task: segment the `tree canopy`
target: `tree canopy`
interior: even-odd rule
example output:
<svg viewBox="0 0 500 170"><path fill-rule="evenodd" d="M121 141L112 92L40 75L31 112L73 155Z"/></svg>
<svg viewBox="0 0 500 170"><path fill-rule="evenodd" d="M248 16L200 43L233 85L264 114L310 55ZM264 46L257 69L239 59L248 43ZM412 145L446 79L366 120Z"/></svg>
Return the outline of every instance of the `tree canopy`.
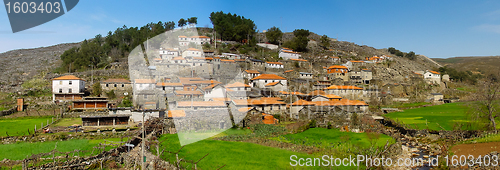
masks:
<svg viewBox="0 0 500 170"><path fill-rule="evenodd" d="M163 22L159 21L158 23L150 23L140 28L136 27L129 27L125 26L118 28L113 32L109 31L106 37L103 38L102 35L96 35L94 39L90 40L84 40L79 48L75 47L65 51L61 56L62 64L57 71L59 72L78 71L82 71L92 67L99 68L105 67L109 63L118 61L118 59L128 56L129 52L148 39L164 32L175 28L175 23L171 21L169 22ZM158 42L153 44L159 44Z"/></svg>
<svg viewBox="0 0 500 170"><path fill-rule="evenodd" d="M284 46L293 49L294 51L303 52L307 51L307 47L309 39L308 38L309 34L310 34L309 30L301 29L297 29L293 31L295 37L290 41L288 41L282 45Z"/></svg>
<svg viewBox="0 0 500 170"><path fill-rule="evenodd" d="M182 18L180 19L179 19L178 23L178 27L182 27L186 25L187 25L187 21L183 18Z"/></svg>
<svg viewBox="0 0 500 170"><path fill-rule="evenodd" d="M330 44L330 39L327 35L323 35L320 39L320 41L322 45L325 49L329 48Z"/></svg>
<svg viewBox="0 0 500 170"><path fill-rule="evenodd" d="M228 13L226 14L221 11L219 12L212 12L209 17L214 27L214 29L219 36L223 40L236 41L241 42L244 40L248 41L254 39L254 34L256 31L256 27L255 22L251 20L239 15Z"/></svg>
<svg viewBox="0 0 500 170"><path fill-rule="evenodd" d="M269 28L265 34L267 39L269 43L278 45L279 43L282 39L283 33L280 29L274 26L270 28Z"/></svg>

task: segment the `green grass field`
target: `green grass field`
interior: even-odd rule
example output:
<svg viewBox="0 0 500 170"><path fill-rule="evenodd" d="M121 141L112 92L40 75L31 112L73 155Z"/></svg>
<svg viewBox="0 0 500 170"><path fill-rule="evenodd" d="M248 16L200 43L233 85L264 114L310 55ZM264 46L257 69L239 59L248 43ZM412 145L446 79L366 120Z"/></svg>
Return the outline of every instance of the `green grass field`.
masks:
<svg viewBox="0 0 500 170"><path fill-rule="evenodd" d="M81 125L82 123L82 122L81 118L64 118L62 119L58 122L53 125L53 126L58 127L66 127L71 126L75 124Z"/></svg>
<svg viewBox="0 0 500 170"><path fill-rule="evenodd" d="M52 121L52 117L21 117L23 118L5 119L0 119L0 137L2 137L7 136L7 132L9 136L19 136L28 135L28 128L30 132L32 134L36 124L36 126L38 130L41 126L41 122L45 125L47 124L47 120Z"/></svg>
<svg viewBox="0 0 500 170"><path fill-rule="evenodd" d="M207 154L210 154L198 163L197 167L201 169L216 169L224 165L224 169L292 169L292 168L296 169L301 167L292 167L290 164L291 160L290 159L291 155L295 155L300 158L318 158L318 156L309 155L305 153L300 153L251 143L239 142L234 142L214 140L207 139L186 145L179 154L179 157L184 159L197 161L198 160ZM174 135L163 135L159 140L166 140L160 147L166 151L176 152L181 147L177 135L173 134ZM175 154L165 153L162 158L175 163ZM320 169L325 167L310 167L307 169ZM339 169L356 169L353 167L342 167ZM185 166L190 166L190 164L182 164ZM187 168L193 168L192 166Z"/></svg>
<svg viewBox="0 0 500 170"><path fill-rule="evenodd" d="M59 141L40 142L32 143L20 143L12 144L0 145L0 160L2 160L5 158L12 160L21 160L33 154L46 153L52 151L55 147L57 142L57 150L61 152L67 152L77 150L82 150L91 151L85 155L90 155L90 153L93 149L93 147L104 141L104 139L95 140L79 139L75 139L77 140ZM120 141L120 138L110 138L105 140L110 141ZM106 150L110 150L113 147L107 147ZM96 150L94 154L98 151Z"/></svg>
<svg viewBox="0 0 500 170"><path fill-rule="evenodd" d="M342 145L353 145L365 148L369 147L373 144L377 147L384 146L388 141L390 145L396 141L393 138L384 134L361 133L347 132L342 132L337 129L311 128L301 133L284 135L273 139L275 139L284 142L309 145L319 147L329 148L330 147L342 147Z"/></svg>
<svg viewBox="0 0 500 170"><path fill-rule="evenodd" d="M405 108L416 107L430 104L432 103L424 102L418 102L416 103L397 103L392 105L386 106L384 107L395 108Z"/></svg>
<svg viewBox="0 0 500 170"><path fill-rule="evenodd" d="M467 106L463 103L457 102L459 103L450 103L439 105L418 108L405 110L402 112L395 112L384 115L387 118L406 124L411 128L418 129L443 130L453 130L453 127L456 122L467 122L466 115Z"/></svg>

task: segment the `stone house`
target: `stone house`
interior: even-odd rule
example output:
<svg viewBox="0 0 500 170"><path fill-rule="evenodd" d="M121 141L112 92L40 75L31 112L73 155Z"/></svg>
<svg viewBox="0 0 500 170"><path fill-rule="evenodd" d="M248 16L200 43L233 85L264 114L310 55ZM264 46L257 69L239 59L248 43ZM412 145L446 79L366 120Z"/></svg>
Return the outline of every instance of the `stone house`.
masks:
<svg viewBox="0 0 500 170"><path fill-rule="evenodd" d="M85 86L85 80L82 79L72 75L65 75L67 76L63 76L52 79L52 85L53 101L78 100L82 99L84 94Z"/></svg>

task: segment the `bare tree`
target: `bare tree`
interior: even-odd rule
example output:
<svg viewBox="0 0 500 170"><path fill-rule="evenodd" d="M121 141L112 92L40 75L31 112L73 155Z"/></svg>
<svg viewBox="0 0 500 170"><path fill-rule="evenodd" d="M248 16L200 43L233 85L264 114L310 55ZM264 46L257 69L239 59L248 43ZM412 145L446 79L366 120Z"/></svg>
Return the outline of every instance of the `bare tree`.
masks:
<svg viewBox="0 0 500 170"><path fill-rule="evenodd" d="M482 122L482 121L489 122L488 126L491 130L495 130L497 133L495 118L499 117L500 113L497 110L499 106L498 101L500 98L500 83L498 80L498 74L492 74L481 80L478 84L478 89L475 94L474 98L477 102L472 105L476 106L471 118L477 121Z"/></svg>

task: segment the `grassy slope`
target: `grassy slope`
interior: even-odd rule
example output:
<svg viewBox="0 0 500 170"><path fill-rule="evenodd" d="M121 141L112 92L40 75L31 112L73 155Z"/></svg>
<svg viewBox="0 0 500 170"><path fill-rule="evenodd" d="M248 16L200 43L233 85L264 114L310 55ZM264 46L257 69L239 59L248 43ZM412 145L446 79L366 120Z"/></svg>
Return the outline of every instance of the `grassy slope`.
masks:
<svg viewBox="0 0 500 170"><path fill-rule="evenodd" d="M57 150L61 152L67 152L77 150L81 150L92 151L94 146L100 145L98 144L105 141L102 139L98 140L76 139L78 140L58 141L43 142L31 143L18 143L14 144L0 145L0 160L2 160L5 158L13 160L20 160L25 158L33 154L46 153L52 151L55 147L57 142ZM105 140L109 141L120 141L120 138L111 138ZM112 148L111 147L107 147L106 151Z"/></svg>
<svg viewBox="0 0 500 170"><path fill-rule="evenodd" d="M71 125L76 124L81 125L82 123L82 122L81 118L64 118L62 119L58 122L53 125L53 126L58 127L64 127L73 126Z"/></svg>
<svg viewBox="0 0 500 170"><path fill-rule="evenodd" d="M426 129L428 128L432 130L442 130L441 126L446 130L453 130L453 126L455 122L467 121L465 113L467 109L463 103L447 103L449 104L437 105L428 107L424 107L413 109L409 109L402 112L396 112L390 113L385 115L385 117L402 122L402 123L407 124L412 128L415 128L415 125L417 125L419 129Z"/></svg>
<svg viewBox="0 0 500 170"><path fill-rule="evenodd" d="M28 128L30 131L32 134L36 124L38 130L41 126L41 122L45 126L47 122L47 120L52 121L51 117L23 117L25 118L5 119L0 119L0 137L7 136L6 131L11 136L19 136L28 135Z"/></svg>
<svg viewBox="0 0 500 170"><path fill-rule="evenodd" d="M327 147L342 145L349 143L358 146L363 147L367 147L372 146L370 142L374 142L375 146L384 146L387 142L394 143L394 139L389 136L382 134L378 135L377 139L376 135L370 136L366 133L342 132L337 129L311 128L301 133L284 135L281 139L285 138L284 139L289 142L298 144L301 143L308 145L313 145ZM371 136L373 140L369 140Z"/></svg>

